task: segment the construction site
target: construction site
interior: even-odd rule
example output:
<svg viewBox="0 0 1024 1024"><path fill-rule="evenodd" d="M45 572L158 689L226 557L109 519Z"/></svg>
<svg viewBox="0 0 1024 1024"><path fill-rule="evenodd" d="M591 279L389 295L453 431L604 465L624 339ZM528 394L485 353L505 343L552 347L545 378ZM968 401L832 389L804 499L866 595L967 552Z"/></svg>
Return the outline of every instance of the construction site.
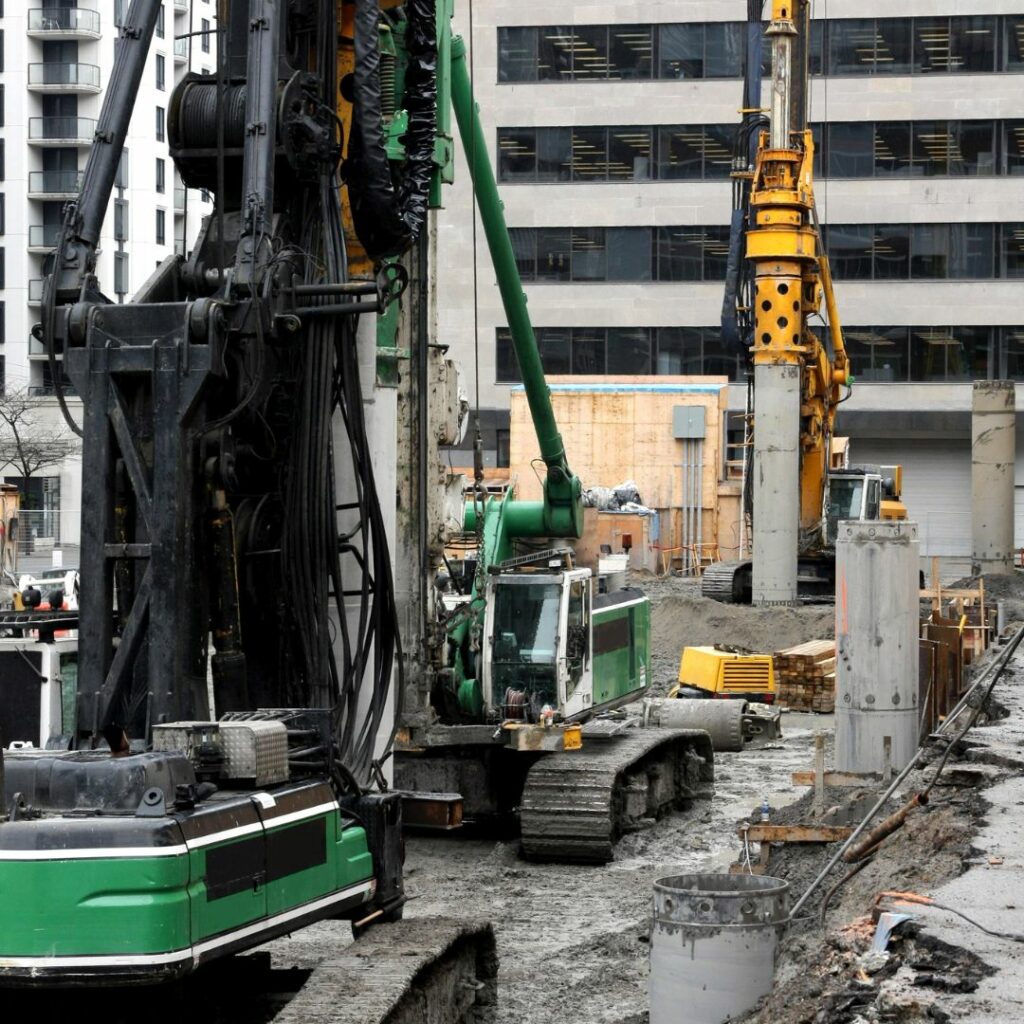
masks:
<svg viewBox="0 0 1024 1024"><path fill-rule="evenodd" d="M134 0L125 8L95 138L46 265L33 340L46 352L58 415L82 446L82 507L71 564L33 524L34 558L26 560L18 486L0 487L0 1006L19 1017L176 1021L189 1012L216 1024L839 1024L1019 1021L1024 937L1024 555L1016 529L1017 388L1009 372L969 378L969 514L917 519L915 465L866 458L843 429L860 355L846 333L818 206L811 77L825 28L809 0L730 3L743 72L726 159L732 213L723 251L720 337L739 373L682 373L623 358L614 373L559 365L530 312L521 239L509 225L473 55L474 21L440 0L218 0L216 69L184 74L168 102L169 152L184 185L213 197L193 247L162 260L136 294L112 302L97 268L104 221L152 47L165 35L160 0ZM479 253L497 289L510 359L507 459L492 458L477 350L466 367L446 339L445 273L465 257L473 262L473 304L457 311L476 326ZM471 202L472 252L463 252L442 218L447 195L460 184ZM549 37L590 75L598 58L576 28ZM63 9L28 21L29 38L76 35ZM638 64L646 35L619 28Z"/></svg>

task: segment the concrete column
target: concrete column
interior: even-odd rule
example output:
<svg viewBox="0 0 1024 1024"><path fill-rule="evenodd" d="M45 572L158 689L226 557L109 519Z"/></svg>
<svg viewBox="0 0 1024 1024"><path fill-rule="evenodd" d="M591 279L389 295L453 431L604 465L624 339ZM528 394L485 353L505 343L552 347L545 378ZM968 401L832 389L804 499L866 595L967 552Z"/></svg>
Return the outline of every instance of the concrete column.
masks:
<svg viewBox="0 0 1024 1024"><path fill-rule="evenodd" d="M755 402L753 479L753 604L794 604L797 599L797 568L800 500L800 453L799 449L800 367L795 364L756 364L755 369Z"/></svg>
<svg viewBox="0 0 1024 1024"><path fill-rule="evenodd" d="M1013 572L1014 538L1015 440L1015 386L1011 380L974 381L972 408L972 568L974 573L1008 574Z"/></svg>
<svg viewBox="0 0 1024 1024"><path fill-rule="evenodd" d="M917 523L905 521L843 522L839 528L836 549L836 717L835 762L837 771L859 773L882 772L887 766L898 772L908 763L918 747L919 547Z"/></svg>

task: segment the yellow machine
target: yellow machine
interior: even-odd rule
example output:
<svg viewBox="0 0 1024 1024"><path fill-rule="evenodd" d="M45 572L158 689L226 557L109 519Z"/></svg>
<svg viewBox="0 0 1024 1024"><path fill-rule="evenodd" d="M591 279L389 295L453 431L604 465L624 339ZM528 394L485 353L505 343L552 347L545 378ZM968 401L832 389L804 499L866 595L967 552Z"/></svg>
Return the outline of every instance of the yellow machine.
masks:
<svg viewBox="0 0 1024 1024"><path fill-rule="evenodd" d="M739 139L752 139L751 149L738 151L733 176L737 194L730 247L736 251L736 276L727 280L727 305L736 307L723 320L723 336L749 351L754 377L754 404L746 479L751 482L752 500L754 562L720 563L706 571L702 581L703 595L725 601L790 604L801 598L831 596L834 585L834 545L838 521L907 518L900 499L901 467L830 468L836 413L854 383L816 211L813 182L814 140L807 121L809 0L771 0L771 20L766 33L772 49L771 104L768 112L759 108L760 73L751 77ZM820 320L824 304L830 335L827 343L809 326L812 316Z"/></svg>
<svg viewBox="0 0 1024 1024"><path fill-rule="evenodd" d="M680 684L669 692L669 696L697 696L717 698L739 698L754 702L772 704L775 698L775 681L772 655L741 652L727 647L691 646L683 649L678 679Z"/></svg>

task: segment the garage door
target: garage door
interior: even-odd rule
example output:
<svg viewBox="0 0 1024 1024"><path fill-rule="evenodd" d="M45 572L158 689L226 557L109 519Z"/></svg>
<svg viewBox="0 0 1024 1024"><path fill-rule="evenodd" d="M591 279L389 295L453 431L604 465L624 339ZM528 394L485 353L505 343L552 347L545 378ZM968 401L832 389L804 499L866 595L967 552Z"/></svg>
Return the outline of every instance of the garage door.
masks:
<svg viewBox="0 0 1024 1024"><path fill-rule="evenodd" d="M903 501L912 520L918 522L922 556L971 557L970 509L971 497L969 439L940 441L861 439L851 439L851 464L901 464L903 468ZM1024 524L1024 493L1018 506L1018 537Z"/></svg>

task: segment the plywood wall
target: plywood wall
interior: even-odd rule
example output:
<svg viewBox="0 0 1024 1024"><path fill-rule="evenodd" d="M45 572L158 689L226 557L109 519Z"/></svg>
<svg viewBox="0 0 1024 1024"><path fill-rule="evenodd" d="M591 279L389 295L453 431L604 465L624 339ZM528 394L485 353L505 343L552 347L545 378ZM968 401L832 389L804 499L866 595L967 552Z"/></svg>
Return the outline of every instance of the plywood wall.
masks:
<svg viewBox="0 0 1024 1024"><path fill-rule="evenodd" d="M645 503L662 513L661 544L669 546L681 538L680 509L683 498L683 442L673 437L673 408L680 405L705 407L705 432L702 473L702 529L704 542L718 541L725 547L733 546L738 504L732 493L736 485L724 484L727 535L719 537L719 527L724 413L727 408L727 378L719 377L666 376L609 377L548 377L555 415L565 443L570 465L586 487L601 486L612 487L628 479L634 480ZM510 465L520 498L540 498L539 451L524 391L516 388L511 396Z"/></svg>

